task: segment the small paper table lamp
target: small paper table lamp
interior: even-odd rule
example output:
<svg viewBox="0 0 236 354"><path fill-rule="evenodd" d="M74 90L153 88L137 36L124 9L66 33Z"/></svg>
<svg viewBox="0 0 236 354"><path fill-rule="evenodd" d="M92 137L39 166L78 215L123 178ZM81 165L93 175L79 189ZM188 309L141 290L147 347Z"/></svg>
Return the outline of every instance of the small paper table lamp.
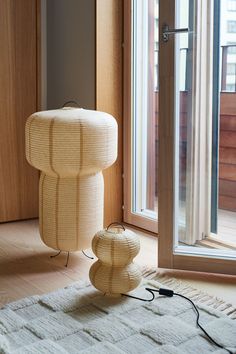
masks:
<svg viewBox="0 0 236 354"><path fill-rule="evenodd" d="M104 230L98 232L94 237L92 243L92 248L94 253L99 259L91 266L89 274L90 280L94 287L101 291L106 295L114 297L120 296L120 294L128 292L137 287L141 281L142 277L139 267L133 262L133 258L139 253L140 247L140 242L138 237L134 232L125 229L123 225L118 223L112 223Z"/></svg>
<svg viewBox="0 0 236 354"><path fill-rule="evenodd" d="M104 191L104 184L102 170L113 164L117 157L117 124L115 119L107 113L77 108L66 107L62 109L38 112L31 115L28 119L26 125L26 156L29 163L41 171L39 186L39 214L40 234L43 241L47 246L60 251L76 251L85 249L90 247L92 238L96 232L103 227Z"/></svg>

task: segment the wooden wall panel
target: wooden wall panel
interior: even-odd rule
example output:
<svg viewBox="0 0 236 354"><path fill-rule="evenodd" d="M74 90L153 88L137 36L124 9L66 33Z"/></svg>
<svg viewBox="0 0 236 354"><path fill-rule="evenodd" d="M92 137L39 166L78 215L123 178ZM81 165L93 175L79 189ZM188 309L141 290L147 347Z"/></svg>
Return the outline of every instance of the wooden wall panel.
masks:
<svg viewBox="0 0 236 354"><path fill-rule="evenodd" d="M230 196L228 197L236 198L236 181L233 181L220 179L219 182L220 195L225 196ZM236 209L236 204L235 207Z"/></svg>
<svg viewBox="0 0 236 354"><path fill-rule="evenodd" d="M227 115L221 114L220 117L220 130L231 131L236 131L236 106L235 109L235 115ZM231 96L232 98L232 100L236 100L236 96L235 94L235 98Z"/></svg>
<svg viewBox="0 0 236 354"><path fill-rule="evenodd" d="M219 208L233 211L236 210L236 194L225 194L226 189L228 191L236 186L236 93L221 93L220 94L221 103L220 116L220 135L219 158ZM181 160L181 171L185 171L186 167L186 144L184 144L186 142L187 126L187 92L181 92L180 95L180 140L183 144L179 146L182 153ZM182 172L181 177L181 186L185 187L186 182L185 178L186 174ZM156 92L156 102L158 102L158 92ZM156 115L159 115L158 109L156 109ZM158 135L158 124L156 127ZM151 170L149 173L153 173Z"/></svg>
<svg viewBox="0 0 236 354"><path fill-rule="evenodd" d="M230 180L232 181L236 181L236 165L230 164L220 163L219 166L219 173L220 179Z"/></svg>
<svg viewBox="0 0 236 354"><path fill-rule="evenodd" d="M236 131L222 131L221 129L220 134L220 146L225 147L231 147L236 148Z"/></svg>
<svg viewBox="0 0 236 354"><path fill-rule="evenodd" d="M219 197L219 205L220 205L222 209L228 210L236 212L236 205L235 198L230 196L225 196L220 194Z"/></svg>
<svg viewBox="0 0 236 354"><path fill-rule="evenodd" d="M233 165L236 165L236 150L235 148L227 147L220 147L219 152L219 162L222 163Z"/></svg>
<svg viewBox="0 0 236 354"><path fill-rule="evenodd" d="M236 210L236 197L235 193L236 181L236 93L229 93L221 92L220 97L220 135L219 164L219 208L222 209L234 211Z"/></svg>
<svg viewBox="0 0 236 354"><path fill-rule="evenodd" d="M122 162L123 164L122 154L122 67L122 0L97 0L96 3L96 109L110 113L116 118L119 127L118 154L118 158L115 164L108 169L104 171L105 193L105 207L104 224L105 226L114 221L122 221L123 188L122 185Z"/></svg>
<svg viewBox="0 0 236 354"><path fill-rule="evenodd" d="M36 217L38 213L38 172L29 166L25 158L25 148L24 131L26 118L32 113L37 110L37 0L0 0L0 51L1 55L0 66L0 222Z"/></svg>
<svg viewBox="0 0 236 354"><path fill-rule="evenodd" d="M220 108L221 114L226 115L235 115L236 102L235 101L235 93L233 92L221 92L220 95Z"/></svg>

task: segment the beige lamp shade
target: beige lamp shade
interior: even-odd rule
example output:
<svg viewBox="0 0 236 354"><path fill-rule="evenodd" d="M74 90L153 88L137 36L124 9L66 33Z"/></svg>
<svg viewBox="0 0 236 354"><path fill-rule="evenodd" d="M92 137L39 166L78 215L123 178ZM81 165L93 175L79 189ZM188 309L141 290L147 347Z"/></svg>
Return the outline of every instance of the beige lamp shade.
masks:
<svg viewBox="0 0 236 354"><path fill-rule="evenodd" d="M138 286L142 278L140 268L133 262L133 258L139 253L140 247L140 242L138 237L134 232L125 229L123 225L116 227L118 223L114 223L110 227L95 234L92 243L92 247L93 251L98 258L98 260L94 263L90 269L89 277L91 282L97 289L110 296L118 296L123 293L129 292Z"/></svg>
<svg viewBox="0 0 236 354"><path fill-rule="evenodd" d="M30 164L41 171L39 191L39 209L40 235L45 244L56 250L69 251L81 250L90 247L93 235L103 226L104 187L102 171L114 163L117 156L117 124L115 119L108 113L69 107L61 109L39 112L35 113L28 118L26 125L26 158Z"/></svg>

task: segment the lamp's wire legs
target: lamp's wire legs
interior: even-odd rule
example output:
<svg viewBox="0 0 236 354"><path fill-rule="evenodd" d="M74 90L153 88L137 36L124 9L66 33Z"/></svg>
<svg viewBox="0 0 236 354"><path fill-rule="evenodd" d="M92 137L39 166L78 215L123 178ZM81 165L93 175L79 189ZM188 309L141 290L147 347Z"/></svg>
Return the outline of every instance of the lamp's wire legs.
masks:
<svg viewBox="0 0 236 354"><path fill-rule="evenodd" d="M86 257L90 259L94 259L94 257L87 255L84 251L83 249L82 252Z"/></svg>
<svg viewBox="0 0 236 354"><path fill-rule="evenodd" d="M68 250L67 256L67 260L65 266L66 268L68 265L68 264L70 252Z"/></svg>
<svg viewBox="0 0 236 354"><path fill-rule="evenodd" d="M68 250L67 254L67 258L65 266L66 268L68 265L70 253ZM51 257L49 258L54 258L58 256L59 256L62 251L60 250L57 254L49 256ZM86 257L90 259L94 259L94 257L87 255L84 251L83 249L82 252Z"/></svg>
<svg viewBox="0 0 236 354"><path fill-rule="evenodd" d="M61 249L57 254L49 256L51 257L49 258L53 258L59 256L61 252Z"/></svg>

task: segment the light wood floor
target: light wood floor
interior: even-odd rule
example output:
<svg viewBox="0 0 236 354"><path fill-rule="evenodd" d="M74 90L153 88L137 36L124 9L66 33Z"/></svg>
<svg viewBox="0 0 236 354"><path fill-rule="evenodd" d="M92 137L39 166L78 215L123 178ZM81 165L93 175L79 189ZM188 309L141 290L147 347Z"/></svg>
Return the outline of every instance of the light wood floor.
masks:
<svg viewBox="0 0 236 354"><path fill-rule="evenodd" d="M65 286L75 281L88 278L88 271L93 261L88 259L80 252L71 254L68 268L64 267L67 255L63 254L52 260L49 256L55 253L41 242L38 230L38 223L36 219L28 221L0 224L0 307L6 303L12 301L31 295L45 293ZM236 306L236 277L229 276L215 275L178 271L160 270L165 274L187 280L196 287L204 290L211 294L223 298ZM156 267L157 261L157 238L140 232L141 248L140 254L136 257L136 262L143 266Z"/></svg>

